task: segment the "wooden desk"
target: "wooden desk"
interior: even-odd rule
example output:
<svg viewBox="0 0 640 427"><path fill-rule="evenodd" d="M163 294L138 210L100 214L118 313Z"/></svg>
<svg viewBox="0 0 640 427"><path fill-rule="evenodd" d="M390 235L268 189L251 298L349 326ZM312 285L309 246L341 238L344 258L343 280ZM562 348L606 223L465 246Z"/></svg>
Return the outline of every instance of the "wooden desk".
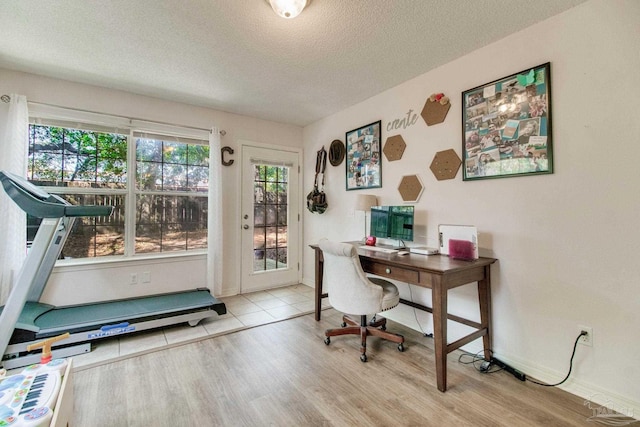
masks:
<svg viewBox="0 0 640 427"><path fill-rule="evenodd" d="M432 289L432 307L427 307L401 298L400 302L432 313L433 317L437 383L437 387L442 392L446 391L446 360L447 354L482 336L484 349L491 349L491 303L490 266L497 260L493 258L483 258L473 261L455 260L443 255L434 255L428 256L416 254L403 255L389 254L357 248L364 272ZM478 284L480 323L447 313L448 290L474 282ZM315 251L315 319L319 322L321 313L321 300L329 295L322 292L323 272L323 253L317 245L310 245ZM473 327L476 331L449 344L447 339L447 319ZM352 243L358 247L361 243ZM485 354L485 358L490 358L489 354Z"/></svg>

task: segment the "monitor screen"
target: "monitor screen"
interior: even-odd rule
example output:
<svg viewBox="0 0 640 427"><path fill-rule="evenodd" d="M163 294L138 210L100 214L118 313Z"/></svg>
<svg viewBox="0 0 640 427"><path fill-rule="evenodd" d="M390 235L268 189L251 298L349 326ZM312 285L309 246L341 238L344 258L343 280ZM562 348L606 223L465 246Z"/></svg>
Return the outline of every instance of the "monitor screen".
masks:
<svg viewBox="0 0 640 427"><path fill-rule="evenodd" d="M370 234L378 238L386 238L407 241L413 241L414 206L375 206L371 208L371 219Z"/></svg>

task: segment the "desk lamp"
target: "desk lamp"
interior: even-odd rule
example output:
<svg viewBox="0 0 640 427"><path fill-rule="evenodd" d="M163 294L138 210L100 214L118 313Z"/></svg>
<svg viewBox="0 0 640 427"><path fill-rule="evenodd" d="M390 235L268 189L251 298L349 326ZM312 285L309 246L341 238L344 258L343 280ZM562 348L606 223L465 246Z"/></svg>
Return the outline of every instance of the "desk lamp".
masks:
<svg viewBox="0 0 640 427"><path fill-rule="evenodd" d="M358 211L364 211L364 236L363 241L366 241L367 235L367 213L371 208L373 206L377 206L377 199L375 195L364 194L360 194L357 196L355 210Z"/></svg>

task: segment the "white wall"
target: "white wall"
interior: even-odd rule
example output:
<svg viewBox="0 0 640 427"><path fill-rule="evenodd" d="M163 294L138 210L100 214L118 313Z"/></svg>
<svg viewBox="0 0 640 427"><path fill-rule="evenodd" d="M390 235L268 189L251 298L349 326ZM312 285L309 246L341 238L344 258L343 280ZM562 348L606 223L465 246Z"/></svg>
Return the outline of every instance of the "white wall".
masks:
<svg viewBox="0 0 640 427"><path fill-rule="evenodd" d="M238 197L240 190L240 147L238 141L246 141L292 147L302 147L302 128L204 108L137 95L130 93L0 69L0 94L23 94L31 101L90 111L207 129L214 125L227 132L221 139L221 145L234 148L234 155L225 157L236 161L231 167L222 167L224 215L224 262L223 293L217 296L238 294L240 277L239 263L240 219ZM150 261L132 260L124 263L102 264L97 268L82 266L66 268L56 267L43 297L52 304L65 305L109 298L121 298L147 294L160 291L167 292L206 286L206 256L197 256L178 260ZM128 278L131 273L140 273L150 271L152 281L148 284L128 285ZM0 103L0 116L5 117L8 104ZM0 126L0 136L5 130Z"/></svg>
<svg viewBox="0 0 640 427"><path fill-rule="evenodd" d="M640 367L637 363L640 346L640 264L635 258L640 251L640 201L637 162L640 157L640 91L634 77L640 69L640 2L594 0L524 30L304 128L305 170L314 170L315 152L336 138L344 141L346 131L382 119L383 140L399 132L408 145L400 162L383 161L383 189L360 191L377 195L381 204L402 204L397 188L402 175L418 173L426 188L416 207L417 243L437 246L437 224L473 224L479 227L481 254L500 259L492 268L494 354L529 374L551 383L564 378L579 324L593 327L593 348L579 346L574 362L574 370L567 389L586 398L611 399L622 409L625 405L640 416ZM461 92L550 60L551 66L554 174L463 182L459 171L455 180L437 181L428 168L436 152L452 148L461 156ZM323 237L340 240L357 240L363 233L363 213L352 211L358 191L345 191L345 162L338 167L328 166L326 188L330 209L322 216L305 211L304 281L313 284L313 251L306 246ZM386 123L405 116L410 109L419 113L430 94L442 92L451 98L452 106L444 123L428 127L421 118L405 130L386 132ZM451 311L478 319L476 293L471 286L451 292ZM418 329L412 309L401 306L388 316ZM429 304L428 290L413 288L413 298ZM419 313L421 328L432 330L430 315ZM450 342L463 332L450 323ZM312 189L313 173L305 176L305 189ZM404 298L411 297L407 284L399 284ZM467 348L481 349L478 340ZM385 61L383 51L377 60Z"/></svg>

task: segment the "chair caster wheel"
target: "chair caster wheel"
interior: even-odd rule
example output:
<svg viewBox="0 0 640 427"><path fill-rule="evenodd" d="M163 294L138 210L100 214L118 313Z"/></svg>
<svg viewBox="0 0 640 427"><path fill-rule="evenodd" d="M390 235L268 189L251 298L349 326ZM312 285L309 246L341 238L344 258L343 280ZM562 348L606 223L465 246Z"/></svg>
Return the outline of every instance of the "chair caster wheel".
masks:
<svg viewBox="0 0 640 427"><path fill-rule="evenodd" d="M366 354L362 354L360 357L360 359L363 363L366 362L367 362L367 358Z"/></svg>
<svg viewBox="0 0 640 427"><path fill-rule="evenodd" d="M330 337L326 337L324 340L324 343L327 345L331 344L330 343Z"/></svg>
<svg viewBox="0 0 640 427"><path fill-rule="evenodd" d="M402 343L400 343L397 348L399 352L404 352L405 349Z"/></svg>
<svg viewBox="0 0 640 427"><path fill-rule="evenodd" d="M341 327L344 328L348 325L346 324L348 323L344 322L342 324L341 322Z"/></svg>

